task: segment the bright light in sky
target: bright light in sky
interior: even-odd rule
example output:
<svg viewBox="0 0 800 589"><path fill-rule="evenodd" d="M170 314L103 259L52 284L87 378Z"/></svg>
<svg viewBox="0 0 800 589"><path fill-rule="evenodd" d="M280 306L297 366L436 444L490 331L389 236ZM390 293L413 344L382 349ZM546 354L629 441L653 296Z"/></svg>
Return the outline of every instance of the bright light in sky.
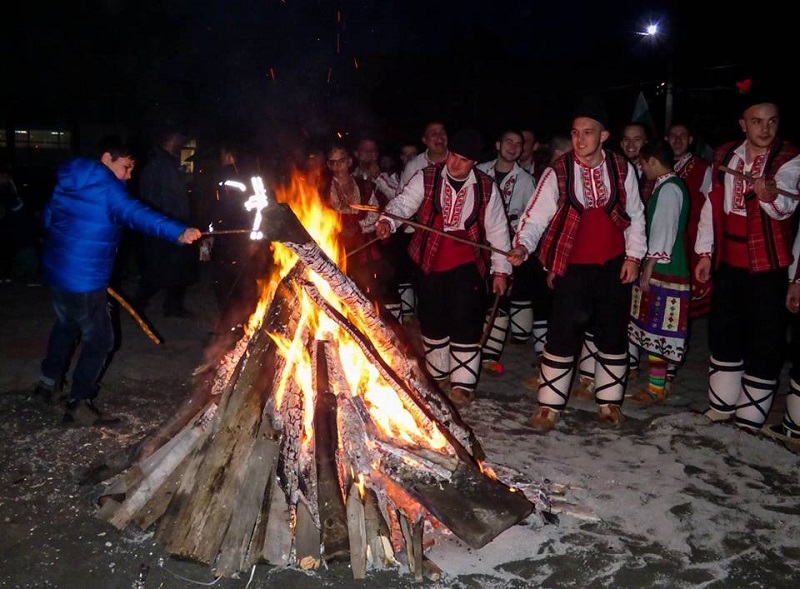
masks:
<svg viewBox="0 0 800 589"><path fill-rule="evenodd" d="M645 34L649 36L654 36L658 34L658 25L656 24L649 24L646 28Z"/></svg>

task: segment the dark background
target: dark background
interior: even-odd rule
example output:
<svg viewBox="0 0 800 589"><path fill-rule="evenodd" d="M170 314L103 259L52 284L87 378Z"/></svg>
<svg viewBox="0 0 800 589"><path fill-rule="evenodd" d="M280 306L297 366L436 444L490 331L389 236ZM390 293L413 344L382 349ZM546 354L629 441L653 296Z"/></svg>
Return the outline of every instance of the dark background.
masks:
<svg viewBox="0 0 800 589"><path fill-rule="evenodd" d="M375 133L385 147L419 139L424 122L440 118L451 128L474 124L490 137L506 126L532 126L541 138L567 130L572 106L583 94L602 94L610 108L614 132L631 117L636 96L643 91L661 133L664 119L664 87L671 64L675 86L674 120L685 120L710 144L738 136L736 82L749 78L761 89L768 88L783 101L783 135L798 134L788 81L797 76L788 9L775 2L762 2L734 10L731 2L607 0L603 2L519 1L247 0L94 0L77 3L30 2L16 7L17 19L6 21L0 113L8 124L99 122L138 132L166 118L178 120L203 142L234 135L264 150L289 152L296 144L330 139L338 133L351 138L363 132ZM639 35L649 21L659 20L664 33L654 39Z"/></svg>

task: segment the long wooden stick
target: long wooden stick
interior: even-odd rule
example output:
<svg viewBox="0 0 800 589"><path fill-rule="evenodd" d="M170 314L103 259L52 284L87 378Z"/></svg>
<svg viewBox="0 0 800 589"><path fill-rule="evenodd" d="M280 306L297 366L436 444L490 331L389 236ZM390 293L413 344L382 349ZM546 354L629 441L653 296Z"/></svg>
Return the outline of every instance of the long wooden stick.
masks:
<svg viewBox="0 0 800 589"><path fill-rule="evenodd" d="M349 257L365 249L375 243L381 240L379 237L376 237L363 244L357 247L346 253L346 257Z"/></svg>
<svg viewBox="0 0 800 589"><path fill-rule="evenodd" d="M233 229L229 230L221 230L201 232L201 237L212 237L218 235L245 234L249 234L253 231L250 229Z"/></svg>
<svg viewBox="0 0 800 589"><path fill-rule="evenodd" d="M423 224L415 222L400 216L392 214L382 210L378 207L369 205L351 204L349 208L379 213L384 216L401 222L415 228L431 232L453 240L497 253L506 256L510 253L485 244L475 242L471 240L455 236L447 232L427 226Z"/></svg>
<svg viewBox="0 0 800 589"><path fill-rule="evenodd" d="M107 292L132 316L142 329L154 343L159 344L163 341L151 330L149 326L133 308L124 298L111 287L107 287Z"/></svg>
<svg viewBox="0 0 800 589"><path fill-rule="evenodd" d="M753 183L756 179L756 178L723 165L719 165L718 169L723 172L738 178ZM767 186L767 191L779 194L796 200L800 200L800 195L792 193L780 188Z"/></svg>

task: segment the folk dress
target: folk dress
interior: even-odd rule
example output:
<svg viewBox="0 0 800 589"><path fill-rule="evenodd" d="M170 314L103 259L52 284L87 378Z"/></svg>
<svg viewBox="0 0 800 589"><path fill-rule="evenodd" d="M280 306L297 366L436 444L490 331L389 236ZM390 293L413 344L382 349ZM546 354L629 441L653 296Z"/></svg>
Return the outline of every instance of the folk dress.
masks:
<svg viewBox="0 0 800 589"><path fill-rule="evenodd" d="M690 197L685 183L677 177L675 173L671 172L657 178L652 198L648 202L646 213L648 244L647 258L657 260L652 273L649 292L642 291L638 280L634 283L628 332L630 341L648 352L669 362L678 364L682 362L686 353L688 334L689 306L691 299L691 283L686 248L685 234L688 221Z"/></svg>

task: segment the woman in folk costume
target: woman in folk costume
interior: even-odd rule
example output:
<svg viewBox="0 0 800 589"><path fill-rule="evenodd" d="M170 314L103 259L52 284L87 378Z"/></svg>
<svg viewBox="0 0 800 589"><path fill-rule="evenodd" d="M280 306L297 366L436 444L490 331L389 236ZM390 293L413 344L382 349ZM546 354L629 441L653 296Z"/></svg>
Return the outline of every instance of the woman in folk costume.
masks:
<svg viewBox="0 0 800 589"><path fill-rule="evenodd" d="M375 184L370 180L354 177L351 173L353 160L349 150L343 144L335 143L328 148L326 154L329 177L320 189L320 194L338 214L340 218L340 240L346 252L350 252L366 244L374 232L378 213L352 209L349 205L358 204L378 206ZM378 247L369 246L348 257L346 266L347 274L369 299L383 302L381 282L376 276L380 260Z"/></svg>
<svg viewBox="0 0 800 589"><path fill-rule="evenodd" d="M634 166L622 156L602 148L609 137L607 112L601 102L587 101L576 112L570 129L574 149L555 161L544 173L521 219L508 259L517 266L535 251L548 272L548 283L553 289L553 306L548 327L548 337L540 365L541 383L538 390L539 409L530 417L530 424L542 434L553 429L567 404L578 351L588 327L592 326L598 351L594 395L600 421L616 426L625 420L621 410L627 378L628 356L627 325L629 321L631 286L639 273L639 263L646 253L645 219Z"/></svg>
<svg viewBox="0 0 800 589"><path fill-rule="evenodd" d="M666 383L668 363L681 364L686 352L690 296L690 277L685 244L685 236L689 211L689 198L688 189L672 168L672 153L668 144L659 141L642 146L640 156L642 170L649 180L654 181L654 190L646 208L648 251L639 280L634 284L631 307L631 320L628 327L629 340L648 353L649 375L647 387L630 397L629 402L648 404L664 401L667 392Z"/></svg>
<svg viewBox="0 0 800 589"><path fill-rule="evenodd" d="M778 138L779 110L775 101L766 96L748 95L738 121L746 140L726 144L715 150L713 167L709 169L704 188L706 199L701 215L695 250L702 256L694 272L698 282L707 282L711 274L713 253L716 265L710 321L709 407L704 414L711 422L734 421L737 426L750 431L761 430L770 411L784 359L787 332L785 309L787 269L791 264L792 220L798 200L777 191L797 195L800 176L800 150ZM725 166L736 174L727 174L718 167Z"/></svg>

